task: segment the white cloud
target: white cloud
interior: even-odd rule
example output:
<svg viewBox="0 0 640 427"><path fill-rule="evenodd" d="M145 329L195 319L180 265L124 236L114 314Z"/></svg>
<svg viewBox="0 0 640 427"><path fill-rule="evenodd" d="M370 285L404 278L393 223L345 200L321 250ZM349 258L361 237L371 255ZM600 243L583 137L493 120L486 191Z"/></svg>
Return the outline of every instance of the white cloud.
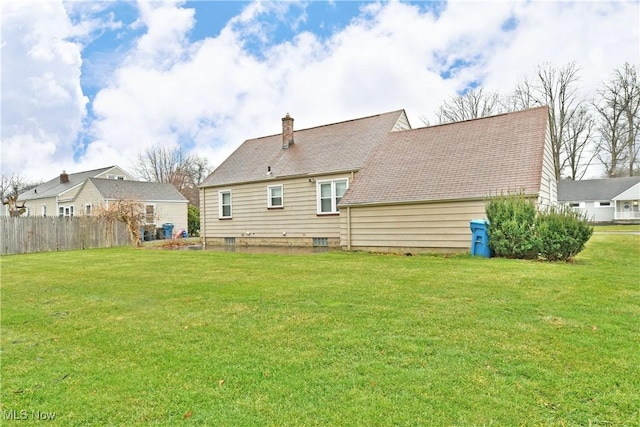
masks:
<svg viewBox="0 0 640 427"><path fill-rule="evenodd" d="M66 40L75 31L61 3L16 0L3 3L2 13L2 170L19 173L37 179L46 178L39 173L42 169L58 170L73 154L73 144L82 126L87 100L83 95L80 85L81 47L76 43Z"/></svg>
<svg viewBox="0 0 640 427"><path fill-rule="evenodd" d="M218 164L245 139L280 132L280 118L289 111L296 120L296 128L315 126L405 107L414 126L420 125L419 116L429 116L446 99L473 81L483 81L488 88L509 93L518 79L531 74L544 62L563 64L574 59L581 67L586 90L593 90L619 63L638 60L638 3L451 2L436 15L425 8L395 2L365 4L359 17L331 36L320 39L310 32L298 32L295 38L273 45L275 23L291 22L289 28L303 28L307 13L301 4L252 2L216 36L192 43L187 39L197 17L180 2L151 3L140 1L137 25L143 32L92 104L95 119L89 125L90 144L80 160L66 170L82 170L116 163L126 168L141 150L152 144L171 145L182 144ZM6 22L16 29L5 36L5 16L3 12L3 39L26 45L31 38L17 36L17 27L27 25L32 35L41 31L44 42L32 44L42 58L55 46L66 47L46 61L14 54L17 68L38 69L37 82L22 77L12 96L21 98L22 115L15 113L6 123L3 109L3 170L6 165L37 166L54 177L60 170L45 167L51 160L71 162L71 142L80 129L85 107L79 85L80 46L64 41L78 31L80 22L71 27L62 9L56 8L61 23L49 29L30 23L38 21L38 13L30 9ZM24 135L43 155L27 164L28 157L16 151L16 135ZM29 77L6 65L4 46L2 72ZM56 105L57 120L48 120L46 105ZM5 124L22 129L21 133L5 134ZM101 25L118 25L114 18L105 17ZM502 26L516 22L515 28L505 32ZM3 76L3 108L11 98L5 98ZM260 54L250 50L264 45Z"/></svg>

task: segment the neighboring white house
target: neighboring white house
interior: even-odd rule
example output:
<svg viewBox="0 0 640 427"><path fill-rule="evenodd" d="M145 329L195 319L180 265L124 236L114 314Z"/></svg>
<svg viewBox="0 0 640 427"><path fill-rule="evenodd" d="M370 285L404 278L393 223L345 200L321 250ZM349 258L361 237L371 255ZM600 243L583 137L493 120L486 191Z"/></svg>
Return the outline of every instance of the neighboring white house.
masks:
<svg viewBox="0 0 640 427"><path fill-rule="evenodd" d="M640 177L627 177L576 181L559 181L558 186L558 201L567 204L573 208L585 213L588 219L595 223L610 222L640 222Z"/></svg>

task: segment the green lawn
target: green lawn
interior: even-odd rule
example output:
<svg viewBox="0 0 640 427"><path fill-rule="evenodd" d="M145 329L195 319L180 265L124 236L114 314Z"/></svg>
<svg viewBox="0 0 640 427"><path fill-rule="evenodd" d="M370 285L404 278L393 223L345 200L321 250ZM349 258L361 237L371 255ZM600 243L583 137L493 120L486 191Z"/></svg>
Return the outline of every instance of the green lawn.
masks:
<svg viewBox="0 0 640 427"><path fill-rule="evenodd" d="M628 224L624 225L618 224L612 225L598 225L594 226L594 231L599 232L640 232L640 224Z"/></svg>
<svg viewBox="0 0 640 427"><path fill-rule="evenodd" d="M7 419L25 417L16 425L42 425L38 418L56 416L48 425L166 425L267 426L276 425L409 426L640 426L640 235L594 235L584 252L571 264L468 257L400 256L334 252L302 255L252 254L200 251L121 248L1 257L1 424L13 424Z"/></svg>

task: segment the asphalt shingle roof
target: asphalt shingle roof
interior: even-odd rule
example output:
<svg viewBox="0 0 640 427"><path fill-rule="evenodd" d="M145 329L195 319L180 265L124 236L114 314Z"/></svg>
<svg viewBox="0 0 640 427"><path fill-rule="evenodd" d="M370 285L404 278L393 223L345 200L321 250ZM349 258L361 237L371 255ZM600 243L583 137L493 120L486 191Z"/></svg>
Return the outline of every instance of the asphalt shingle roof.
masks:
<svg viewBox="0 0 640 427"><path fill-rule="evenodd" d="M546 106L522 111L455 123L390 133L380 142L370 156L341 201L341 206L349 205L446 200L487 197L500 191L522 190L527 194L537 194L540 189L548 111Z"/></svg>
<svg viewBox="0 0 640 427"><path fill-rule="evenodd" d="M560 181L558 184L558 201L605 201L610 200L640 182L640 177L625 177L619 178L598 179L575 181Z"/></svg>
<svg viewBox="0 0 640 427"><path fill-rule="evenodd" d="M66 183L60 183L60 177L58 176L32 189L20 194L19 199L21 201L32 200L57 196L74 187L83 183L87 178L96 176L105 172L115 167L115 165L103 168L75 173L68 174L69 181Z"/></svg>
<svg viewBox="0 0 640 427"><path fill-rule="evenodd" d="M286 149L282 149L282 134L247 140L234 152L203 182L202 187L215 186L257 181L290 176L319 174L335 172L357 170L361 168L370 152L394 127L405 114L403 110L327 125L301 130L294 130L294 144ZM273 174L266 175L269 166Z"/></svg>
<svg viewBox="0 0 640 427"><path fill-rule="evenodd" d="M172 184L151 182L125 180L121 180L94 178L89 178L89 182L93 183L104 199L123 199L153 201L188 201Z"/></svg>

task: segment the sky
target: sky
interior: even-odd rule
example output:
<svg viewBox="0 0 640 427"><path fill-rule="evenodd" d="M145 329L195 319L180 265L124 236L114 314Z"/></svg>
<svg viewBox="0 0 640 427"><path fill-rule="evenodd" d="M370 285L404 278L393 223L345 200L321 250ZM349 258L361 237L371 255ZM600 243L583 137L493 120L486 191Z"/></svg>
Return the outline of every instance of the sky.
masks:
<svg viewBox="0 0 640 427"><path fill-rule="evenodd" d="M636 1L560 1L556 2L474 1L291 1L269 2L225 1L102 1L4 0L1 6L1 174L17 174L29 181L51 180L65 170L68 174L117 164L131 172L140 152L152 146L176 147L208 159L216 167L246 139L281 133L281 117L290 112L297 130L405 108L413 128L423 126L423 119L435 122L435 112L444 101L478 85L507 95L524 77L533 77L542 64L559 67L574 61L580 69L580 95L592 99L601 83L626 62L640 63L640 3Z"/></svg>

